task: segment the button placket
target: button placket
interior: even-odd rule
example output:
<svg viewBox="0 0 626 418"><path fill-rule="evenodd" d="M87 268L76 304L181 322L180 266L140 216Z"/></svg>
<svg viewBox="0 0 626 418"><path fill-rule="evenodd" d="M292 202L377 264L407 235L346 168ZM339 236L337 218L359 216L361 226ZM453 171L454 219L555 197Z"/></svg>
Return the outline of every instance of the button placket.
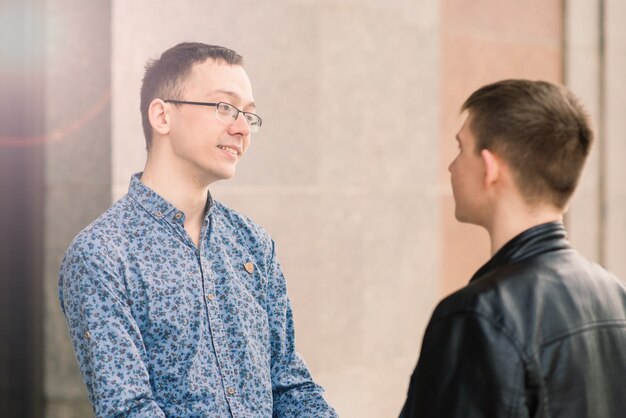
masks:
<svg viewBox="0 0 626 418"><path fill-rule="evenodd" d="M205 279L205 284L206 292L205 296L207 301L211 302L216 299L216 295L211 278L211 276L208 264L205 258L201 256L200 259L202 269L204 273Z"/></svg>
<svg viewBox="0 0 626 418"><path fill-rule="evenodd" d="M211 250L206 247L201 247L199 257L205 288L205 302L207 307L208 315L215 353L222 376L227 397L235 403L236 397L235 381L232 361L229 351L229 337L225 330L220 313L220 305L216 287L217 281L211 268L212 263L204 257L205 252Z"/></svg>

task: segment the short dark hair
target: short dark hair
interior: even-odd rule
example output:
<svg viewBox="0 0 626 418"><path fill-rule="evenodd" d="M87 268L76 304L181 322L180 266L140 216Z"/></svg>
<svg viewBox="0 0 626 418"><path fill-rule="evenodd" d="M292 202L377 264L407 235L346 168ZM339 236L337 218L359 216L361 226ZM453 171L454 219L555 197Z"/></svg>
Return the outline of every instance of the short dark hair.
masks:
<svg viewBox="0 0 626 418"><path fill-rule="evenodd" d="M575 189L593 141L593 133L590 127L589 117L576 97L564 87L543 81L515 80L511 79L489 84L475 91L463 104L461 110L468 110L471 119L469 127L476 139L476 152L486 149L494 152L506 161L512 169L516 183L528 203L548 202L561 209L565 208Z"/></svg>
<svg viewBox="0 0 626 418"><path fill-rule="evenodd" d="M194 64L204 62L208 59L229 65L243 65L243 57L233 50L220 46L186 42L178 44L162 53L158 59L150 60L146 65L140 94L141 98L140 107L144 134L147 148L150 148L152 140L152 129L148 116L148 109L151 103L155 98L172 99L182 99L183 83L190 74Z"/></svg>

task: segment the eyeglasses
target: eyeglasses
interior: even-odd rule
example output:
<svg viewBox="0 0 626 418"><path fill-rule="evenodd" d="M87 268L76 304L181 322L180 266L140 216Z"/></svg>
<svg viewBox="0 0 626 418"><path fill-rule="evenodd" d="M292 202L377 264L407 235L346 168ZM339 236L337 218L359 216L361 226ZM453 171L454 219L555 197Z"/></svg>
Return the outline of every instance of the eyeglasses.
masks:
<svg viewBox="0 0 626 418"><path fill-rule="evenodd" d="M210 103L212 102L200 102L165 99L163 101L167 103L184 104L204 106L215 107L216 109L216 117L222 121L231 123L235 121L240 113L243 114L252 134L258 131L262 124L262 119L256 114L249 112L245 112L228 103L224 102Z"/></svg>

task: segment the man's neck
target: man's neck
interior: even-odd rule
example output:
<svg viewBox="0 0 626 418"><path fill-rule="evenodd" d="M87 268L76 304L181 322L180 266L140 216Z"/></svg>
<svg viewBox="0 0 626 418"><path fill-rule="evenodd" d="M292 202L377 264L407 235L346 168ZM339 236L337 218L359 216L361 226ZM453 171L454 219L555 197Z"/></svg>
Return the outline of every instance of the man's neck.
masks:
<svg viewBox="0 0 626 418"><path fill-rule="evenodd" d="M196 177L191 173L161 164L157 164L149 159L140 180L147 186L184 213L185 215L185 228L196 245L198 244L202 225L206 209L206 202L208 194L208 185L201 179Z"/></svg>
<svg viewBox="0 0 626 418"><path fill-rule="evenodd" d="M517 205L508 205L497 211L490 225L485 226L490 236L491 244L491 257L506 244L510 240L524 231L538 225L549 222L562 221L563 217L562 211L552 206L536 206L530 207L523 204Z"/></svg>

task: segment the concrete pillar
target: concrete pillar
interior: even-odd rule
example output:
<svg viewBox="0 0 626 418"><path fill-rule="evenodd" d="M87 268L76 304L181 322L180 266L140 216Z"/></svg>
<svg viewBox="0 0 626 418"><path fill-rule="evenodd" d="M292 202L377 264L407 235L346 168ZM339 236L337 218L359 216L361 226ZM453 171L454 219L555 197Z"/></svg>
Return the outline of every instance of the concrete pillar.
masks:
<svg viewBox="0 0 626 418"><path fill-rule="evenodd" d="M43 328L42 319L43 219L43 198L44 186L42 133L44 129L43 81L45 37L45 18L41 0L3 0L0 4L0 341L0 416L41 418L43 410L42 402L43 394L42 338Z"/></svg>
<svg viewBox="0 0 626 418"><path fill-rule="evenodd" d="M113 164L114 196L121 196L126 190L130 174L142 168L145 156L139 111L139 91L144 62L176 43L189 40L226 45L245 55L258 109L264 121L234 179L211 188L215 197L263 225L273 235L287 279L295 315L297 344L317 380L327 389L327 397L343 417L365 418L397 415L402 405L426 320L438 295L438 217L436 188L438 156L439 2L434 0L416 2L371 0L365 1L274 1L262 4L238 0L228 2L182 1L113 1Z"/></svg>
<svg viewBox="0 0 626 418"><path fill-rule="evenodd" d="M604 105L604 121L605 159L604 163L605 191L605 263L606 267L626 281L626 259L625 255L626 241L626 165L624 161L626 154L626 142L625 138L626 126L625 110L626 106L626 42L626 28L623 23L626 19L626 3L619 0L605 0L604 20L605 52L605 66L603 74L605 86Z"/></svg>
<svg viewBox="0 0 626 418"><path fill-rule="evenodd" d="M626 173L622 159L626 154L626 144L623 138L626 122L623 116L626 105L626 82L623 75L626 70L626 31L621 23L626 17L626 6L621 1L603 0L568 0L565 4L566 24L566 55L565 70L567 85L582 98L594 122L596 134L596 141L567 217L568 228L573 243L583 254L597 261L622 278L626 278L626 259L623 255L623 250L626 245L626 188L624 181Z"/></svg>
<svg viewBox="0 0 626 418"><path fill-rule="evenodd" d="M602 102L603 87L602 83L603 59L601 51L601 0L566 0L564 4L564 84L581 99L591 118L596 136L595 142L566 217L566 223L570 238L574 246L584 255L598 262L602 261L603 224L602 211L603 202L602 179L603 163L600 159L604 145L602 118Z"/></svg>
<svg viewBox="0 0 626 418"><path fill-rule="evenodd" d="M72 237L126 191L130 175L144 167L145 149L139 110L139 92L145 62L180 41L196 41L226 45L245 55L259 112L265 121L233 180L213 186L213 196L262 224L273 235L288 282L296 323L297 345L340 416L365 418L396 415L402 406L426 322L441 293L465 283L476 268L489 257L485 245L476 246L477 231L457 228L445 169L452 155L458 105L475 87L504 77L523 77L562 81L562 17L559 0L501 1L430 0L415 2L399 0L277 0L260 4L243 0L225 2L152 0L84 2L73 0L48 0L47 124L50 134L46 152L45 391L48 417L84 417L92 414L56 298L57 274L62 255ZM601 73L593 58L583 62L585 56L597 57L593 35L599 33L584 0L569 0L567 8L567 83L598 113L597 85L587 80ZM590 257L597 257L600 211L586 196L595 196L601 164L594 156L582 182L582 200L574 201L568 222L574 239ZM620 86L624 40L616 23L624 8L617 1L610 6L616 17L607 17L607 82ZM623 186L619 185L619 153L606 166L609 223L619 225L624 207ZM620 153L620 98L607 94L607 146ZM607 234L608 262L619 267L624 229Z"/></svg>
<svg viewBox="0 0 626 418"><path fill-rule="evenodd" d="M442 37L441 52L441 134L439 144L441 158L439 169L441 226L439 233L441 245L441 295L446 295L466 285L476 270L490 258L490 252L488 236L484 229L473 225L459 223L454 217L454 205L447 168L458 152L454 138L463 121L459 114L459 107L471 93L485 84L508 78L540 79L557 83L562 82L562 13L560 0L531 0L522 2L515 0L441 0L442 9L441 22Z"/></svg>
<svg viewBox="0 0 626 418"><path fill-rule="evenodd" d="M45 304L44 365L45 369L44 389L46 409L45 416L49 418L85 418L93 415L70 341L67 326L58 302L58 272L62 257L72 238L108 207L111 201L110 48L110 1L84 2L77 0L46 0L47 34L45 96L46 122L46 161L44 295Z"/></svg>

